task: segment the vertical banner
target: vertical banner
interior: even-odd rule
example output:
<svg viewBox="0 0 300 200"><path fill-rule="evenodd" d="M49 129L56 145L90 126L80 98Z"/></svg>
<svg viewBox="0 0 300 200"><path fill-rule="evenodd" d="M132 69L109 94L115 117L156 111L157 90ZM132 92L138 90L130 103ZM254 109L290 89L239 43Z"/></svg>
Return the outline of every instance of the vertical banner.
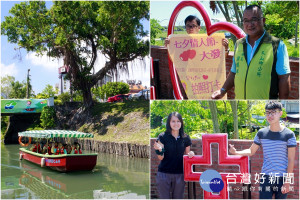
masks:
<svg viewBox="0 0 300 200"><path fill-rule="evenodd" d="M206 34L193 34L189 35L185 34L175 34L169 35L170 43L168 46L169 55L176 69L188 98L189 99L210 99L213 92L220 89L224 83L226 79L225 56L225 51L222 45L222 40L224 37L224 33L216 33L211 36L207 36Z"/></svg>

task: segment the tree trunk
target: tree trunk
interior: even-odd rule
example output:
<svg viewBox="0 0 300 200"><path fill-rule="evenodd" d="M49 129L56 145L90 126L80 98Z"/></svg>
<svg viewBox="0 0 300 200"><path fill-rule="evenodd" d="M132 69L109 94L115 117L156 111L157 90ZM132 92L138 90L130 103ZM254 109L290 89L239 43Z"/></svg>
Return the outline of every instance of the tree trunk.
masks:
<svg viewBox="0 0 300 200"><path fill-rule="evenodd" d="M247 122L248 126L248 129L250 133L252 132L251 123L251 112L250 111L251 103L248 99L247 102L247 111L248 121L247 119L248 123Z"/></svg>
<svg viewBox="0 0 300 200"><path fill-rule="evenodd" d="M224 132L227 133L227 118L225 118L224 127ZM227 101L223 101L225 110L225 114L227 114Z"/></svg>
<svg viewBox="0 0 300 200"><path fill-rule="evenodd" d="M241 28L242 28L241 21L239 13L238 6L236 1L232 1L233 6L236 18L238 26Z"/></svg>
<svg viewBox="0 0 300 200"><path fill-rule="evenodd" d="M216 102L214 101L208 101L209 105L209 106L211 113L213 124L213 132L216 133L220 133L219 125L217 115L217 111Z"/></svg>
<svg viewBox="0 0 300 200"><path fill-rule="evenodd" d="M237 106L237 101L235 100L231 101L229 101L232 108L232 110L234 121L234 138L232 139L239 139L238 125L238 121Z"/></svg>
<svg viewBox="0 0 300 200"><path fill-rule="evenodd" d="M81 88L83 96L83 103L85 108L90 108L93 104L93 102L91 90L92 86L87 82L82 82L81 84Z"/></svg>
<svg viewBox="0 0 300 200"><path fill-rule="evenodd" d="M231 22L230 15L229 15L227 7L226 2L223 2L224 8L223 8L221 3L218 1L217 2L217 3L226 20L226 21Z"/></svg>

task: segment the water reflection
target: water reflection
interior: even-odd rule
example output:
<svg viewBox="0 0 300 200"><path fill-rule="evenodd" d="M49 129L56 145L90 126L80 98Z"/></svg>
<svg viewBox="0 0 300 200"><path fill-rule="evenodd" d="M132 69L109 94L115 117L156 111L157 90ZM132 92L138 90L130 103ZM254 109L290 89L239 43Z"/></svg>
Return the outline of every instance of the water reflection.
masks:
<svg viewBox="0 0 300 200"><path fill-rule="evenodd" d="M83 172L62 173L38 166L25 160L18 161L18 151L19 145L11 145L7 146L1 145L1 198L10 199L21 198L32 199L30 198L51 199L82 199L105 198L124 199L128 198L132 199L137 198L149 198L149 159L131 158L120 156L98 153L97 164L93 171Z"/></svg>

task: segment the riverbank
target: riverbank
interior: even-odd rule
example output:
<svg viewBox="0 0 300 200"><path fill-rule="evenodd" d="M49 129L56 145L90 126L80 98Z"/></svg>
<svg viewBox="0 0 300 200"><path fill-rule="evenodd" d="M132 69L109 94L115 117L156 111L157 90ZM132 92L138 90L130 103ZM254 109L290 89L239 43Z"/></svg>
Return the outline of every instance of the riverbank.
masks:
<svg viewBox="0 0 300 200"><path fill-rule="evenodd" d="M66 107L56 107L58 123L65 126L69 126L71 129L94 134L94 138L90 139L80 140L78 141L81 145L83 149L98 152L113 154L131 157L148 158L150 157L149 148L149 135L150 131L149 112L149 101L142 101L128 101L117 103L99 103L94 105L90 112L83 112L79 116L80 111L73 108L67 111ZM62 126L57 128L63 128Z"/></svg>
<svg viewBox="0 0 300 200"><path fill-rule="evenodd" d="M128 101L117 103L101 103L95 104L91 110L83 112L72 107L69 110L68 107L60 106L55 107L58 124L58 129L69 128L69 129L94 134L94 138L81 140L77 141L81 144L82 149L105 153L113 154L131 157L148 158L150 157L149 148L149 135L150 131L149 112L149 101L140 100L142 101Z"/></svg>

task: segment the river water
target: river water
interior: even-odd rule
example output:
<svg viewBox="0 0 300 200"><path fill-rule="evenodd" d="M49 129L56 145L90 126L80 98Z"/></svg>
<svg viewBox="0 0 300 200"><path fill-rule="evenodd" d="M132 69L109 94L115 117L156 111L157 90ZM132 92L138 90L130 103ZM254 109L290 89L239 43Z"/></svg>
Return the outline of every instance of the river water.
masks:
<svg viewBox="0 0 300 200"><path fill-rule="evenodd" d="M4 199L99 199L103 198L110 199L126 199L149 198L149 159L133 158L101 153L98 153L97 164L93 171L85 172L79 172L63 173L41 167L25 160L19 161L19 145L5 145L1 144L1 198Z"/></svg>

